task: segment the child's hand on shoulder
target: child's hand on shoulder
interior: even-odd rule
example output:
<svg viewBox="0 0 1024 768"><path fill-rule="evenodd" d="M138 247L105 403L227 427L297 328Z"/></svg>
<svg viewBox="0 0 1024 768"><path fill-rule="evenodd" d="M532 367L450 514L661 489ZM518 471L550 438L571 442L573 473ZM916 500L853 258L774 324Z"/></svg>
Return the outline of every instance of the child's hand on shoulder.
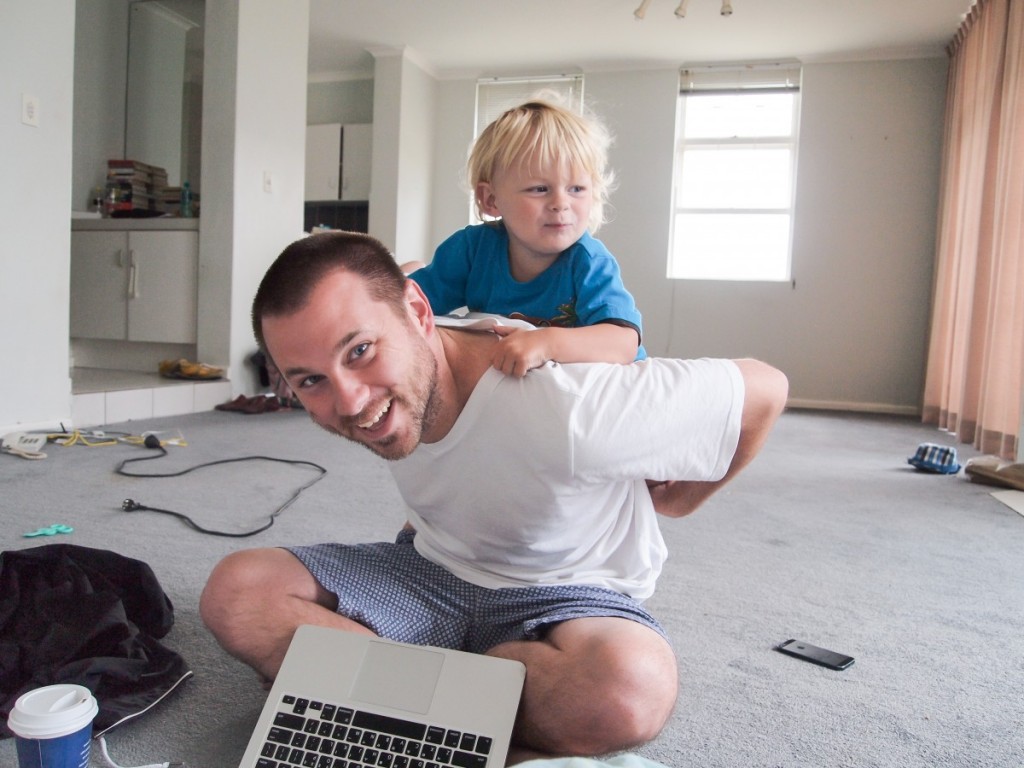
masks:
<svg viewBox="0 0 1024 768"><path fill-rule="evenodd" d="M501 339L496 346L492 359L492 366L506 375L518 377L524 377L529 370L539 367L551 359L546 348L544 329L531 330L526 328L496 325L493 330Z"/></svg>

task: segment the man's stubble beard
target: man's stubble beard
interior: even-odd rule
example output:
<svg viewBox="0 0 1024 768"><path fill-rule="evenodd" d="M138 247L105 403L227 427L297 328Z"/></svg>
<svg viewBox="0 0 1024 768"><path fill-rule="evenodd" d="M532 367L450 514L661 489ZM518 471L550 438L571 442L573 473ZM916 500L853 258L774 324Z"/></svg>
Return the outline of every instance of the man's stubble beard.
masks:
<svg viewBox="0 0 1024 768"><path fill-rule="evenodd" d="M398 438L394 433L383 441L372 444L353 438L330 425L319 422L311 415L313 422L329 433L365 447L373 453L389 461L401 460L411 454L421 441L422 435L434 425L440 411L437 392L438 372L438 364L426 342L419 338L413 369L413 373L409 380L414 387L411 397L399 397L389 390L388 394L392 399L391 409L401 405L408 406L415 439L410 448L399 455L390 454L382 450L394 445Z"/></svg>

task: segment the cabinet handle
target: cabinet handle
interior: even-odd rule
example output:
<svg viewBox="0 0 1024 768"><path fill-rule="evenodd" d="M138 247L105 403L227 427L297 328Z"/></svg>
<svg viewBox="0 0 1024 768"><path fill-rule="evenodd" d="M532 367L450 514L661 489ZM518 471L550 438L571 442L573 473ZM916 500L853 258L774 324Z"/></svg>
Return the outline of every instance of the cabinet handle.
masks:
<svg viewBox="0 0 1024 768"><path fill-rule="evenodd" d="M129 261L130 265L129 270L129 298L138 298L138 270L134 250L129 250Z"/></svg>
<svg viewBox="0 0 1024 768"><path fill-rule="evenodd" d="M125 266L124 259L124 249L118 249L116 254L117 264L118 268L122 268Z"/></svg>

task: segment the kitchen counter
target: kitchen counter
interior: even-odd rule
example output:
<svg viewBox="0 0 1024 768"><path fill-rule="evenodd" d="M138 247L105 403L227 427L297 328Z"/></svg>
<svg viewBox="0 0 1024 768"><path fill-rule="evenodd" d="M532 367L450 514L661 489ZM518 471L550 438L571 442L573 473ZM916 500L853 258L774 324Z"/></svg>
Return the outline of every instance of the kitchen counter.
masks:
<svg viewBox="0 0 1024 768"><path fill-rule="evenodd" d="M71 230L76 231L199 231L199 218L163 217L141 218L83 218L71 217Z"/></svg>

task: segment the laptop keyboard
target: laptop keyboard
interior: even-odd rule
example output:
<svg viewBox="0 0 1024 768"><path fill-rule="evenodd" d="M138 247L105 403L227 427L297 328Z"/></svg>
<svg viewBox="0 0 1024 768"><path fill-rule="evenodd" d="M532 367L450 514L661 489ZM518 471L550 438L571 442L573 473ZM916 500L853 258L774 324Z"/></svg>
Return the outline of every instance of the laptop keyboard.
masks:
<svg viewBox="0 0 1024 768"><path fill-rule="evenodd" d="M285 694L282 698L255 768L360 768L367 766L387 768L485 768L493 741L489 737L363 711Z"/></svg>

